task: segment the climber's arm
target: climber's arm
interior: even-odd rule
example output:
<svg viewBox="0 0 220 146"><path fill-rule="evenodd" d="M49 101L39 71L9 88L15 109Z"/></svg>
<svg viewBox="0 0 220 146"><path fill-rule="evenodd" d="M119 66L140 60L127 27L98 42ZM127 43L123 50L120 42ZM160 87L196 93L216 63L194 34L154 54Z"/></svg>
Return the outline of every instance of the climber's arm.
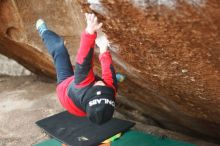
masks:
<svg viewBox="0 0 220 146"><path fill-rule="evenodd" d="M108 86L112 87L115 91L116 93L117 89L117 82L116 77L115 70L113 66L112 58L109 50L108 49L109 42L108 41L106 37L102 35L103 36L98 35L100 36L96 39L96 43L99 47L100 51L99 59L101 63L102 73L102 78L107 85Z"/></svg>
<svg viewBox="0 0 220 146"><path fill-rule="evenodd" d="M82 34L81 38L80 47L77 54L76 59L76 64L74 72L75 78L74 83L75 81L76 86L81 87L79 88L86 86L95 80L95 78L93 70L93 65L94 47L96 35L96 31L101 28L102 24L103 23L98 23L97 18L94 14L87 14L86 12L85 17L86 15L87 26L85 30Z"/></svg>

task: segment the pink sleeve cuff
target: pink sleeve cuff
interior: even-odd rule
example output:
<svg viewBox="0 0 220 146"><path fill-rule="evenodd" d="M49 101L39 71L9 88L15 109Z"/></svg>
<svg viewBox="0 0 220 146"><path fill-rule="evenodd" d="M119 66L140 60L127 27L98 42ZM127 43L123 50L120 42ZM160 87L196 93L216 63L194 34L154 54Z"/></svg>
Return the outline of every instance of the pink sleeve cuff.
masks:
<svg viewBox="0 0 220 146"><path fill-rule="evenodd" d="M107 49L107 51L99 55L99 59L100 61L104 59L102 58L104 58L108 57L106 58L111 57L110 53Z"/></svg>
<svg viewBox="0 0 220 146"><path fill-rule="evenodd" d="M95 40L97 36L97 33L91 34L87 33L85 30L82 32L82 36L87 38L91 40Z"/></svg>

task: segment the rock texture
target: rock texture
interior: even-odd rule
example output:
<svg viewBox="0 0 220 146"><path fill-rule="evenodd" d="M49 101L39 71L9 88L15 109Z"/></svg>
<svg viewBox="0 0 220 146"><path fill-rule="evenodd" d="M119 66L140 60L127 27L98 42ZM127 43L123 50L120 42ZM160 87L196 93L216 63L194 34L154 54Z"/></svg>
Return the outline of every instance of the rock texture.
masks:
<svg viewBox="0 0 220 146"><path fill-rule="evenodd" d="M0 53L14 59L32 71L38 74L54 77L55 75L53 66L34 27L35 21L40 17L46 20L51 29L62 35L67 42L72 61L74 64L74 58L78 45L80 33L84 25L84 20L81 11L92 11L96 13L101 21L105 24L103 30L108 36L112 44L111 49L117 70L127 75L126 81L120 85L118 99L123 103L127 104L140 111L145 115L154 118L161 126L173 130L204 137L205 138L220 139L220 48L220 1L216 0L169 0L165 1L149 0L125 0L121 1L111 0L105 1L91 0L87 1L81 0L76 1L72 0L68 0L64 1L60 0L0 0ZM101 70L98 66L97 71Z"/></svg>

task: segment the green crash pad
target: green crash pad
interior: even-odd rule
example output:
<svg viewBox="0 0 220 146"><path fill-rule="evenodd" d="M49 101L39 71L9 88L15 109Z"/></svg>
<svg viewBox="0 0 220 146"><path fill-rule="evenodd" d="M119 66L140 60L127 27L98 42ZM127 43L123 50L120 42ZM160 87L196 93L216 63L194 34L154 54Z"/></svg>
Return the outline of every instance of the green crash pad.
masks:
<svg viewBox="0 0 220 146"><path fill-rule="evenodd" d="M130 131L125 132L120 138L116 140L111 143L111 146L196 146L193 144L189 143L172 139L171 138L163 137L164 138L160 137L154 135L148 134L141 132L132 130L128 130Z"/></svg>
<svg viewBox="0 0 220 146"><path fill-rule="evenodd" d="M193 144L189 143L172 139L170 138L163 138L149 134L148 134L141 132L132 130L128 130L130 131L125 132L120 138L116 140L111 143L111 146L196 146ZM62 146L62 143L58 141L55 139L48 139L50 140L46 140L38 144L34 145L35 146Z"/></svg>
<svg viewBox="0 0 220 146"><path fill-rule="evenodd" d="M55 139L49 139L47 140L46 140L42 142L35 145L33 146L62 146L62 143L58 141Z"/></svg>

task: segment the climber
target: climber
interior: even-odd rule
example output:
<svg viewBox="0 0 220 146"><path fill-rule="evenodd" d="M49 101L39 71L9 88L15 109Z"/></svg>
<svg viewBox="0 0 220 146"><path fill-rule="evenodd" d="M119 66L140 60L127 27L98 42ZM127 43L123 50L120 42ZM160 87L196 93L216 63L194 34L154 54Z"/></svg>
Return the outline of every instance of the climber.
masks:
<svg viewBox="0 0 220 146"><path fill-rule="evenodd" d="M111 54L108 50L108 43L107 39L101 43L96 43L99 47L100 51L99 59L101 63L102 73L102 79L98 76L94 75L93 69L94 51L95 40L97 36L97 31L102 27L103 23L98 23L97 18L94 14L85 13L85 15L87 24L86 28L83 32L81 36L81 40L79 49L77 53L76 59L76 63L74 69L71 64L68 52L64 44L63 39L54 32L49 30L44 20L40 19L36 21L36 27L46 47L53 58L57 75L57 87L56 89L59 100L63 107L69 112L77 116L87 116L90 121L97 124L102 124L108 121L112 118L115 107L115 98L117 90L117 81L115 71L112 62ZM116 74L119 81L124 79L124 76L120 74Z"/></svg>

